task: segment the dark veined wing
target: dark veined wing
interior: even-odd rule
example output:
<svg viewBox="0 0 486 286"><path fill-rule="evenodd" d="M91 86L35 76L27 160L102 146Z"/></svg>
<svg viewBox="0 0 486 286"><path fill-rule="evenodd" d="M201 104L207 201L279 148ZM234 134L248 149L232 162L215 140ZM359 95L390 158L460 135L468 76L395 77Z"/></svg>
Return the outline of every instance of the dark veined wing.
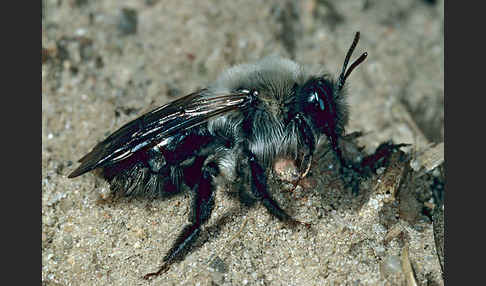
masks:
<svg viewBox="0 0 486 286"><path fill-rule="evenodd" d="M92 151L87 154L78 161L82 164L67 177L73 178L96 168L110 165L126 159L142 148L152 146L177 133L188 129L203 123L216 116L221 115L239 109L244 108L251 100L250 92L246 89L229 94L215 95L207 95L204 89L188 95L151 111L128 123L123 126L103 141L97 144Z"/></svg>

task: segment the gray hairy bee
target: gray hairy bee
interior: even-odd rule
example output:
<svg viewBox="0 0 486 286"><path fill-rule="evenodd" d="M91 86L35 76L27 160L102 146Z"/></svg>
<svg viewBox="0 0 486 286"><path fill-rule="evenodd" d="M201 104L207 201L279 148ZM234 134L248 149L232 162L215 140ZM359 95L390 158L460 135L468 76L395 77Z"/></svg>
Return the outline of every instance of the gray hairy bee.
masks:
<svg viewBox="0 0 486 286"><path fill-rule="evenodd" d="M313 75L291 60L271 57L252 64L241 64L227 70L214 82L207 87L153 110L126 124L95 146L93 150L79 160L81 165L70 174L69 178L77 177L89 171L100 168L112 191L124 195L159 195L178 192L184 184L195 192L189 224L185 226L163 260L163 264L158 271L144 275L145 279L166 272L171 264L183 258L200 234L201 228L209 219L214 205L215 178L222 178L230 182L239 182L239 188L249 189L248 195L252 200L261 202L271 214L280 220L292 224L301 224L284 211L272 197L267 186L267 173L279 158L294 158L302 179L310 169L318 139L326 137L343 170L346 166L338 141L344 134L344 127L348 120L344 91L345 82L352 71L367 58L367 52L363 54L348 67L349 60L359 40L358 31L351 46L346 55L341 74L336 80L327 75Z"/></svg>

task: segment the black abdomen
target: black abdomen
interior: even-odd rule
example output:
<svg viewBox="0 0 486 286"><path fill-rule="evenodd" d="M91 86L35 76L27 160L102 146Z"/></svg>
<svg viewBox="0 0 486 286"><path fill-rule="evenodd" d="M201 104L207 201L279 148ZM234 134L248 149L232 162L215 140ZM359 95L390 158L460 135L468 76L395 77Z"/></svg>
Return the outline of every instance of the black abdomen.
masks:
<svg viewBox="0 0 486 286"><path fill-rule="evenodd" d="M194 128L184 134L177 134L162 143L146 148L140 150L125 160L103 168L103 176L110 184L110 188L113 193L117 193L125 196L165 196L176 193L180 190L182 182L192 188L198 178L202 164L218 140L214 140L214 136L208 135L204 128Z"/></svg>

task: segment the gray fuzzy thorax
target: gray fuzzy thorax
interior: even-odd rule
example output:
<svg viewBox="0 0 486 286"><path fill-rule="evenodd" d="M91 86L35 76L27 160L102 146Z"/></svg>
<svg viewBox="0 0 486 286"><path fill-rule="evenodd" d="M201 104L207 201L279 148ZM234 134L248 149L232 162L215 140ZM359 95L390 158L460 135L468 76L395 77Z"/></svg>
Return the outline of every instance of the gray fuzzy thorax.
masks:
<svg viewBox="0 0 486 286"><path fill-rule="evenodd" d="M222 130L225 124L233 130L238 130L236 138L237 141L248 140L249 149L264 166L270 167L277 157L285 157L296 159L300 143L296 128L293 124L286 125L287 108L294 96L294 86L304 84L309 77L308 73L299 65L291 60L274 57L268 57L256 63L238 65L227 70L208 88L211 93L222 94L240 89L258 90L258 103L254 106L253 123L251 136L244 136L241 125L245 116L243 112L235 113L213 120L209 124L209 130Z"/></svg>

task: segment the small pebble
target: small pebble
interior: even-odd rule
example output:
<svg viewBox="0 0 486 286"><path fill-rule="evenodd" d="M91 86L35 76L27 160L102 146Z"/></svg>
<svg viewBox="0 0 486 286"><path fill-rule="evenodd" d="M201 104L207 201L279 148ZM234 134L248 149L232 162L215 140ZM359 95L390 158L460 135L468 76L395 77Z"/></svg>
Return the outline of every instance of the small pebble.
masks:
<svg viewBox="0 0 486 286"><path fill-rule="evenodd" d="M390 255L392 256L388 256L385 258L380 266L380 271L384 277L387 277L391 275L394 275L402 271L401 262L400 257L399 257L395 255Z"/></svg>
<svg viewBox="0 0 486 286"><path fill-rule="evenodd" d="M135 9L127 8L123 8L121 12L121 16L119 20L118 27L118 28L122 35L125 35L136 34L137 30L138 20L138 15L136 10Z"/></svg>
<svg viewBox="0 0 486 286"><path fill-rule="evenodd" d="M228 267L222 259L218 256L216 256L212 261L210 264L210 267L216 270L217 272L224 273L228 272Z"/></svg>

